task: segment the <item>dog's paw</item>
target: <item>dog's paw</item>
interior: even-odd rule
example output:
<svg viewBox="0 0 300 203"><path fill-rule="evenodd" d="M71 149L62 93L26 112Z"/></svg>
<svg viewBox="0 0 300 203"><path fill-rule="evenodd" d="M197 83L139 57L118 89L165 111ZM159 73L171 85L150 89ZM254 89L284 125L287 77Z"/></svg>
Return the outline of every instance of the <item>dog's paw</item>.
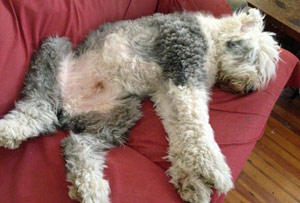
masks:
<svg viewBox="0 0 300 203"><path fill-rule="evenodd" d="M185 191L184 187L185 188L193 188L188 190L190 195L193 190L195 194L194 196L198 198L198 200L202 199L201 202L205 202L210 200L209 192L203 189L201 190L200 188L205 186L209 189L213 187L220 193L227 193L233 186L232 178L230 169L227 164L224 156L221 152L217 144L211 139L204 139L203 142L196 143L196 145L190 144L179 151L172 156L173 154L170 154L168 158L172 161L172 165L168 171L168 172L172 179L173 184L178 188L182 188L178 191ZM197 202L196 200L191 202ZM184 198L184 195L181 196Z"/></svg>
<svg viewBox="0 0 300 203"><path fill-rule="evenodd" d="M215 169L211 171L211 178L207 181L210 182L219 193L223 193L225 194L231 189L235 186L234 185L232 181L232 178L230 170L224 159L224 162L218 164Z"/></svg>
<svg viewBox="0 0 300 203"><path fill-rule="evenodd" d="M177 190L183 200L192 203L208 203L210 202L210 198L212 191L209 185L206 184L203 180L201 176L196 175L193 171L185 170L178 168L172 166L172 167L168 169L168 173L171 177L171 181Z"/></svg>
<svg viewBox="0 0 300 203"><path fill-rule="evenodd" d="M226 162L225 156L221 153L221 151L218 146L215 142L210 142L212 143L207 143L206 147L201 148L205 153L199 156L198 159L199 165L196 164L194 170L198 175L202 176L206 183L209 185L213 186L219 193L223 193L225 194L231 189L235 186L234 185L232 181L231 171L229 167Z"/></svg>
<svg viewBox="0 0 300 203"><path fill-rule="evenodd" d="M7 121L3 119L1 120L0 121L0 147L4 147L9 149L13 149L18 148L22 141L23 140L18 139L16 135L16 129L19 127L14 125L13 124L11 121Z"/></svg>
<svg viewBox="0 0 300 203"><path fill-rule="evenodd" d="M81 178L77 177L74 184L70 186L69 187L69 195L71 199L74 199L79 201L83 203L109 203L110 201L109 197L110 189L108 181L104 179L99 178L98 176L94 177L91 175L87 173L86 176L85 176Z"/></svg>

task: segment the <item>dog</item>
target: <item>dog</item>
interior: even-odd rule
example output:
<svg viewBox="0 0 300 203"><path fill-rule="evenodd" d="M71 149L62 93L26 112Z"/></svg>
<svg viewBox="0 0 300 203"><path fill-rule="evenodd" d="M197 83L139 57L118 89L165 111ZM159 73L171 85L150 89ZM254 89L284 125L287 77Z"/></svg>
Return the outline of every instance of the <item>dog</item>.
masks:
<svg viewBox="0 0 300 203"><path fill-rule="evenodd" d="M24 140L48 133L52 133L59 129L70 130L70 135L62 141L63 153L66 161L67 179L72 184L69 188L69 197L87 203L109 203L110 190L108 181L104 179L103 173L106 151L111 148L125 143L128 131L142 115L140 111L141 101L145 96L150 96L161 119L168 136L169 145L167 158L172 163L166 173L184 201L191 202L209 202L213 187L220 193L227 193L233 186L231 172L221 151L214 139L214 134L209 122L208 104L210 97L210 89L216 83L224 90L240 94L247 94L253 91L264 89L270 80L275 77L277 63L279 59L279 46L270 32L264 32L263 16L257 9L251 9L247 12L240 12L218 18L200 12L188 13L158 14L137 19L104 24L94 31L74 50L69 40L63 37L51 37L44 41L33 57L29 71L26 77L21 99L16 103L15 108L0 120L0 146L15 150Z"/></svg>

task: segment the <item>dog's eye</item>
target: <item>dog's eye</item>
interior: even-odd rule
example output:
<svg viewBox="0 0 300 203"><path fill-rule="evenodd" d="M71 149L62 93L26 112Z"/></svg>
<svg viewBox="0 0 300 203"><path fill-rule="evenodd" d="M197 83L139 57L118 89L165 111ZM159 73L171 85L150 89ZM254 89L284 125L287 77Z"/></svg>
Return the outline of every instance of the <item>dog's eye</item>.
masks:
<svg viewBox="0 0 300 203"><path fill-rule="evenodd" d="M232 41L234 40L230 40L226 42L226 46L230 49L238 47L242 44L242 40L238 40Z"/></svg>
<svg viewBox="0 0 300 203"><path fill-rule="evenodd" d="M247 93L252 93L255 89L256 88L252 85L250 85L247 89Z"/></svg>

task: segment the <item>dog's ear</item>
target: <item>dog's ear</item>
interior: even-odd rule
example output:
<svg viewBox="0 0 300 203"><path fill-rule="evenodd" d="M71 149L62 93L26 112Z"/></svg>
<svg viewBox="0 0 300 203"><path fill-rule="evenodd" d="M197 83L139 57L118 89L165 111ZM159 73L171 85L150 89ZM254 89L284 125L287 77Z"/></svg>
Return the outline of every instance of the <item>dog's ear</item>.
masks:
<svg viewBox="0 0 300 203"><path fill-rule="evenodd" d="M264 15L257 9L252 8L248 10L247 13L241 13L240 16L241 21L242 25L240 29L242 33L247 32L248 32L254 29L259 29L259 31L262 31L264 26L263 19L264 19Z"/></svg>

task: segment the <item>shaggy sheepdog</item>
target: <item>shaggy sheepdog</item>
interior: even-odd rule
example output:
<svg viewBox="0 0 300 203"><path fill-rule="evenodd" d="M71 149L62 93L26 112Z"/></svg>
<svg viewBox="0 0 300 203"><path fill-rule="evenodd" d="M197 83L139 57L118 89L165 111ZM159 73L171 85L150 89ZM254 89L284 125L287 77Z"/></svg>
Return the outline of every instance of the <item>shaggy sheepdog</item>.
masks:
<svg viewBox="0 0 300 203"><path fill-rule="evenodd" d="M247 12L241 12L219 18L198 12L192 13L157 14L138 19L105 24L89 34L83 43L73 50L72 45L67 38L51 37L44 41L33 58L30 69L26 77L21 99L16 103L15 108L0 120L0 146L12 149L17 148L24 140L47 133L52 133L59 129L70 130L70 136L61 141L67 169L67 180L72 183L69 192L70 197L86 203L109 203L110 190L108 181L104 179L103 170L105 163L106 150L125 143L127 132L141 116L141 99L150 95L168 135L169 146L167 159L172 163L167 172L171 182L185 201L192 202L209 202L213 186L220 193L227 193L233 186L231 172L214 138L214 134L209 122L208 104L210 96L210 88L217 83L222 89L240 94L244 94L263 89L275 74L279 55L279 46L273 38L273 33L263 31L263 17L258 10L251 9Z"/></svg>

